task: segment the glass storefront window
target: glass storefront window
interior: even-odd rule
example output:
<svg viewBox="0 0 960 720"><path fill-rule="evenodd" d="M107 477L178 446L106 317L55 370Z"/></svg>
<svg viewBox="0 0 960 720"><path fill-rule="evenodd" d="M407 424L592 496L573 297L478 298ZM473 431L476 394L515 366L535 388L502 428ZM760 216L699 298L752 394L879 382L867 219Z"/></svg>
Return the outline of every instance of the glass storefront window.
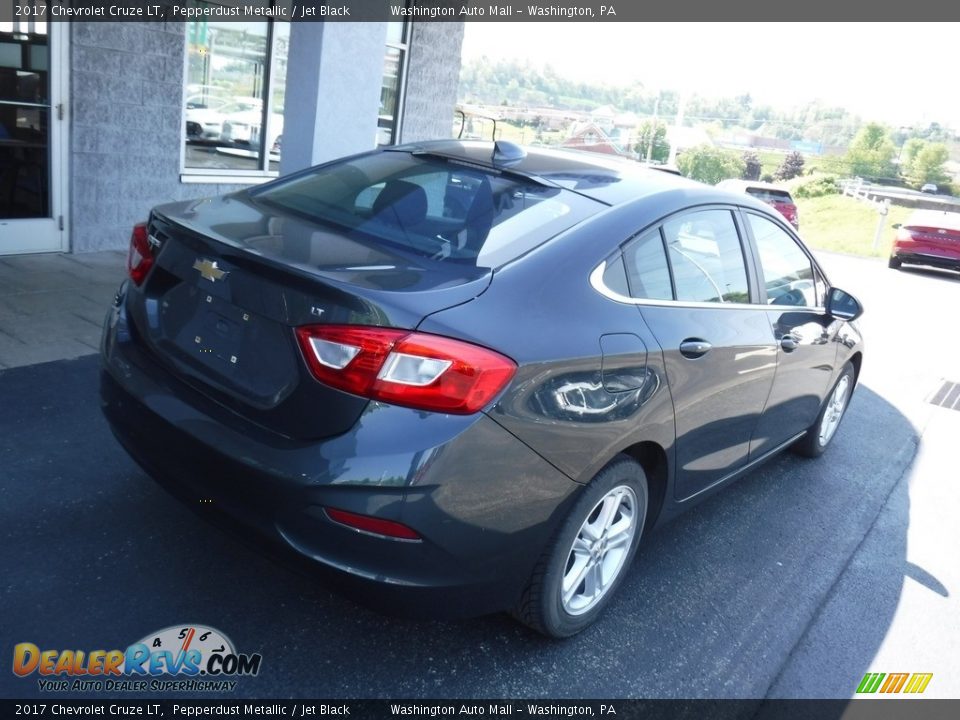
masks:
<svg viewBox="0 0 960 720"><path fill-rule="evenodd" d="M186 30L187 58L184 103L184 170L193 174L261 173L278 171L283 128L283 103L285 91L289 25L272 21L246 22L196 20L188 23Z"/></svg>
<svg viewBox="0 0 960 720"><path fill-rule="evenodd" d="M50 118L51 114L47 26L31 23L29 28L9 27L9 33L0 28L0 219L44 218L49 216Z"/></svg>
<svg viewBox="0 0 960 720"><path fill-rule="evenodd" d="M384 61L384 69L379 110L377 143L379 146L395 144L398 140L400 111L409 39L409 23L404 22L391 22L387 24L387 44Z"/></svg>
<svg viewBox="0 0 960 720"><path fill-rule="evenodd" d="M221 176L225 174L248 175L277 174L282 153L287 65L290 36L289 23L279 21L247 22L195 20L186 24L187 55L184 102L184 172L193 175ZM410 29L408 22L389 22L387 26L387 39L378 123L377 145L395 144L398 139ZM212 4L198 1L197 6Z"/></svg>
<svg viewBox="0 0 960 720"><path fill-rule="evenodd" d="M289 46L290 28L287 23L275 23L274 28L274 47L272 63L272 71L271 114L268 121L268 139L267 148L270 154L270 171L279 171L279 165L282 141L287 71L287 62Z"/></svg>

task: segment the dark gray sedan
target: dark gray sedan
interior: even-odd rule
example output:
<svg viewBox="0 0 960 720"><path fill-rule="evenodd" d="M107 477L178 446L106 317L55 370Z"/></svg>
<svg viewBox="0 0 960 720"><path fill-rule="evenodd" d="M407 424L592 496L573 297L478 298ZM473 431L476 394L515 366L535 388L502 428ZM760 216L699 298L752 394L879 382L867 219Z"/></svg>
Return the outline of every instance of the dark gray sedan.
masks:
<svg viewBox="0 0 960 720"><path fill-rule="evenodd" d="M384 609L438 616L512 610L520 620L553 637L569 636L590 624L610 602L645 534L788 446L813 458L829 447L857 382L864 349L854 321L862 309L852 296L834 287L783 217L761 202L624 162L509 145L444 141L385 149L337 161L227 196L158 207L132 234L128 275L107 318L102 347L102 406L118 439L147 472L199 511L310 564L343 588Z"/></svg>

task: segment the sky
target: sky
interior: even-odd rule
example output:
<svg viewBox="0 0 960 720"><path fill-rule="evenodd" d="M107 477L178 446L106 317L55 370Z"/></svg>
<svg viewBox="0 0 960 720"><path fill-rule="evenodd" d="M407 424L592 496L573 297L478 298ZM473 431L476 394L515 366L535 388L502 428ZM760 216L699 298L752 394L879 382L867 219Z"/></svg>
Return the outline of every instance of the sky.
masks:
<svg viewBox="0 0 960 720"><path fill-rule="evenodd" d="M960 130L960 92L957 88L959 23L661 23L467 22L462 53L465 60L478 57L527 59L536 64L549 64L572 79L622 84L637 82L655 90L658 86L707 96L750 95L759 102L785 108L815 99L842 106L868 120L876 120L894 126L924 126L933 121Z"/></svg>

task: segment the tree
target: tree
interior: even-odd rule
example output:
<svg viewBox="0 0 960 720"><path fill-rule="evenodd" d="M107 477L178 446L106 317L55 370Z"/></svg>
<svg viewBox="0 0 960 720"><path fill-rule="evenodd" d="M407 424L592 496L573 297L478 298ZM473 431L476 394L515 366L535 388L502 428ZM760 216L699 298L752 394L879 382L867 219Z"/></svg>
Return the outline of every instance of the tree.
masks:
<svg viewBox="0 0 960 720"><path fill-rule="evenodd" d="M950 135L938 122L931 122L926 129L920 132L929 142L938 142L948 140L950 139Z"/></svg>
<svg viewBox="0 0 960 720"><path fill-rule="evenodd" d="M744 170L741 177L742 179L755 181L760 179L762 167L759 155L754 151L748 150L743 153L742 158L744 165Z"/></svg>
<svg viewBox="0 0 960 720"><path fill-rule="evenodd" d="M893 160L897 152L896 148L884 127L876 123L869 123L861 128L855 137L846 154L845 159L851 174L872 177L892 177L895 172Z"/></svg>
<svg viewBox="0 0 960 720"><path fill-rule="evenodd" d="M949 151L945 144L939 143L926 143L913 158L908 170L908 176L913 185L920 186L926 183L942 183L948 178L943 166L949 158Z"/></svg>
<svg viewBox="0 0 960 720"><path fill-rule="evenodd" d="M926 144L926 141L918 138L910 138L905 141L900 150L898 156L900 173L905 176L910 176L912 165L917 156Z"/></svg>
<svg viewBox="0 0 960 720"><path fill-rule="evenodd" d="M774 176L779 180L788 180L803 174L804 158L799 152L795 151L788 154L784 159L776 171Z"/></svg>
<svg viewBox="0 0 960 720"><path fill-rule="evenodd" d="M637 141L633 149L642 161L646 159L651 139L651 132L653 130L651 160L656 163L665 163L669 157L670 147L667 141L667 129L665 123L657 122L655 129L652 121L648 120L641 123L637 130Z"/></svg>
<svg viewBox="0 0 960 720"><path fill-rule="evenodd" d="M744 170L744 160L734 152L721 149L708 145L701 145L684 151L677 159L679 169L684 176L709 184L715 184L724 179L742 177Z"/></svg>

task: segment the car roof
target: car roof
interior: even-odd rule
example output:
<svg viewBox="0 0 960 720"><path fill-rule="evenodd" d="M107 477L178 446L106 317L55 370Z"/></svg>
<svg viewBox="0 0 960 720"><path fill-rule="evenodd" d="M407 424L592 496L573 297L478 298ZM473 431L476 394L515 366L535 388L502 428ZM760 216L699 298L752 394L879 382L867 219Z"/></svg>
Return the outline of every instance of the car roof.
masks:
<svg viewBox="0 0 960 720"><path fill-rule="evenodd" d="M751 188L781 192L789 195L789 190L781 185L760 181L751 181L739 179L727 179L718 183L717 186L726 189L731 189L736 188L742 191Z"/></svg>
<svg viewBox="0 0 960 720"><path fill-rule="evenodd" d="M493 169L514 172L540 179L610 205L616 205L641 197L677 188L710 188L701 183L649 168L631 159L609 157L585 151L565 150L537 147L524 147L525 155L519 160L507 163L493 161L494 143L478 141L443 140L394 146L388 150L432 154Z"/></svg>

